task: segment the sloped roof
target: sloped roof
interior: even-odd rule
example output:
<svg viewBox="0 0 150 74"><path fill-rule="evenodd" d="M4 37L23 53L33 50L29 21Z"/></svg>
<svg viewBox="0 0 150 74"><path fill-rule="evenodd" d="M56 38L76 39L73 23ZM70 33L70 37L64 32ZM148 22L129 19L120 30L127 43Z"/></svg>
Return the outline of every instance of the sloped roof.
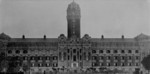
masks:
<svg viewBox="0 0 150 74"><path fill-rule="evenodd" d="M150 36L146 35L142 33L141 34L135 37L135 39L141 40L146 39L150 39Z"/></svg>
<svg viewBox="0 0 150 74"><path fill-rule="evenodd" d="M0 35L0 39L5 40L10 40L12 38L4 33L1 33Z"/></svg>
<svg viewBox="0 0 150 74"><path fill-rule="evenodd" d="M97 38L91 38L91 41L94 42L133 42L137 41L133 38L123 38L125 39L119 38L103 38L105 39Z"/></svg>
<svg viewBox="0 0 150 74"><path fill-rule="evenodd" d="M74 2L72 2L68 5L68 9L75 9L80 10L79 4L77 4L77 3L73 1Z"/></svg>
<svg viewBox="0 0 150 74"><path fill-rule="evenodd" d="M41 38L24 38L26 39L18 38L13 38L8 42L57 42L58 40L58 38L45 38L47 39Z"/></svg>

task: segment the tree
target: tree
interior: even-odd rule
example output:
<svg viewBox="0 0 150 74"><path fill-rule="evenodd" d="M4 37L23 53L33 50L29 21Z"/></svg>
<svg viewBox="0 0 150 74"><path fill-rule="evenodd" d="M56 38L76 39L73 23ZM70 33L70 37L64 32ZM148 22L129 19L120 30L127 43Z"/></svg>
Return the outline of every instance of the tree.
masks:
<svg viewBox="0 0 150 74"><path fill-rule="evenodd" d="M142 63L142 64L147 71L148 69L148 74L150 71L150 55L149 55L145 57L144 57L141 63Z"/></svg>
<svg viewBox="0 0 150 74"><path fill-rule="evenodd" d="M23 71L25 72L29 70L30 70L30 68L29 64L25 63L27 64L23 64Z"/></svg>
<svg viewBox="0 0 150 74"><path fill-rule="evenodd" d="M7 55L3 52L1 52L0 55L0 72L4 70L4 69L7 70L8 66Z"/></svg>
<svg viewBox="0 0 150 74"><path fill-rule="evenodd" d="M15 72L19 72L20 66L22 66L22 60L17 56L13 57L12 56L9 60L9 65L8 72L12 72L11 73Z"/></svg>

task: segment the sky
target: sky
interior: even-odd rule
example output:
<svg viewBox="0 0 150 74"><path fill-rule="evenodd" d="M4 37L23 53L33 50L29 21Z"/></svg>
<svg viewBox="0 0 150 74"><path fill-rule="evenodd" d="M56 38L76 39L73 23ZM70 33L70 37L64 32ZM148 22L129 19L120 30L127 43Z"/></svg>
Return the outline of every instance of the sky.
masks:
<svg viewBox="0 0 150 74"><path fill-rule="evenodd" d="M107 38L120 38L122 34L123 35L128 38L132 38L142 33L147 34L145 35L150 35L150 0L75 0L75 2L79 4L81 9L81 37L85 34L89 34L92 38L100 38L102 34L103 36ZM8 35L13 38L18 38L22 37L23 33L27 38L39 38L43 37L44 33L48 38L56 38L61 34L65 34L67 37L67 26L66 11L69 3L70 3L74 0L0 0L0 33L4 32Z"/></svg>

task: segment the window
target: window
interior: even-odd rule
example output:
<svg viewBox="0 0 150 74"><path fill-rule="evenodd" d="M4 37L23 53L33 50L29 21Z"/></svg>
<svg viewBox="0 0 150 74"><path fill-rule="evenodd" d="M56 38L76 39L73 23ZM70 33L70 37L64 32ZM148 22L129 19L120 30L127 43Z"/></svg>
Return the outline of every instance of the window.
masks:
<svg viewBox="0 0 150 74"><path fill-rule="evenodd" d="M126 59L124 58L126 57L122 56L122 60Z"/></svg>
<svg viewBox="0 0 150 74"><path fill-rule="evenodd" d="M54 55L53 60L57 60L57 56L55 56Z"/></svg>
<svg viewBox="0 0 150 74"><path fill-rule="evenodd" d="M80 60L82 60L82 56L80 54Z"/></svg>
<svg viewBox="0 0 150 74"><path fill-rule="evenodd" d="M23 50L24 55L25 54L29 52L27 50Z"/></svg>
<svg viewBox="0 0 150 74"><path fill-rule="evenodd" d="M62 55L60 51L59 53L59 60L63 59L62 58Z"/></svg>
<svg viewBox="0 0 150 74"><path fill-rule="evenodd" d="M94 63L93 61L92 66L98 66L98 65L95 61Z"/></svg>
<svg viewBox="0 0 150 74"><path fill-rule="evenodd" d="M139 53L139 51L137 50L135 50L135 53Z"/></svg>
<svg viewBox="0 0 150 74"><path fill-rule="evenodd" d="M33 68L35 64L33 63L31 63L31 65Z"/></svg>
<svg viewBox="0 0 150 74"><path fill-rule="evenodd" d="M75 50L74 48L73 53L76 53L76 49Z"/></svg>
<svg viewBox="0 0 150 74"><path fill-rule="evenodd" d="M68 48L67 50L68 54L70 51Z"/></svg>
<svg viewBox="0 0 150 74"><path fill-rule="evenodd" d="M39 62L38 67L41 67L43 65L40 63Z"/></svg>
<svg viewBox="0 0 150 74"><path fill-rule="evenodd" d="M91 53L89 51L88 56L88 60L92 59L91 58Z"/></svg>
<svg viewBox="0 0 150 74"><path fill-rule="evenodd" d="M103 53L103 50L100 50L99 53Z"/></svg>
<svg viewBox="0 0 150 74"><path fill-rule="evenodd" d="M46 67L49 67L51 65L48 63L47 62Z"/></svg>
<svg viewBox="0 0 150 74"><path fill-rule="evenodd" d="M80 50L80 54L82 52L81 48Z"/></svg>
<svg viewBox="0 0 150 74"><path fill-rule="evenodd" d="M99 63L99 66L102 66L102 63Z"/></svg>
<svg viewBox="0 0 150 74"><path fill-rule="evenodd" d="M101 63L101 66L104 66L104 63Z"/></svg>
<svg viewBox="0 0 150 74"><path fill-rule="evenodd" d="M132 51L130 50L128 50L128 53L132 53Z"/></svg>
<svg viewBox="0 0 150 74"><path fill-rule="evenodd" d="M68 56L68 60L70 60L70 56Z"/></svg>
<svg viewBox="0 0 150 74"><path fill-rule="evenodd" d="M121 50L121 53L125 53L125 50Z"/></svg>
<svg viewBox="0 0 150 74"><path fill-rule="evenodd" d="M109 59L107 60L110 60L110 56L106 57Z"/></svg>
<svg viewBox="0 0 150 74"><path fill-rule="evenodd" d="M102 61L104 58L104 56L101 56Z"/></svg>
<svg viewBox="0 0 150 74"><path fill-rule="evenodd" d="M118 51L116 50L114 50L114 53L118 53Z"/></svg>
<svg viewBox="0 0 150 74"><path fill-rule="evenodd" d="M16 54L19 54L21 52L18 50L16 50Z"/></svg>
<svg viewBox="0 0 150 74"><path fill-rule="evenodd" d="M125 63L121 63L121 66L125 66Z"/></svg>
<svg viewBox="0 0 150 74"><path fill-rule="evenodd" d="M47 55L46 60L49 60L49 57Z"/></svg>
<svg viewBox="0 0 150 74"><path fill-rule="evenodd" d="M114 56L114 59L117 60L118 58L118 56Z"/></svg>
<svg viewBox="0 0 150 74"><path fill-rule="evenodd" d="M93 60L96 60L96 56L93 56Z"/></svg>
<svg viewBox="0 0 150 74"><path fill-rule="evenodd" d="M12 50L8 50L8 54L11 54L12 52Z"/></svg>
<svg viewBox="0 0 150 74"><path fill-rule="evenodd" d="M92 50L92 53L96 53L96 50Z"/></svg>
<svg viewBox="0 0 150 74"><path fill-rule="evenodd" d="M114 62L115 66L119 66L117 65L119 64L115 63Z"/></svg>
<svg viewBox="0 0 150 74"><path fill-rule="evenodd" d="M130 61L132 58L131 56L128 57Z"/></svg>
<svg viewBox="0 0 150 74"><path fill-rule="evenodd" d="M34 57L32 56L31 55L30 60L34 60Z"/></svg>
<svg viewBox="0 0 150 74"><path fill-rule="evenodd" d="M23 60L27 60L28 57L24 56L23 59Z"/></svg>
<svg viewBox="0 0 150 74"><path fill-rule="evenodd" d="M132 66L132 63L129 63L129 66Z"/></svg>
<svg viewBox="0 0 150 74"><path fill-rule="evenodd" d="M110 53L110 50L107 50L107 53Z"/></svg>
<svg viewBox="0 0 150 74"><path fill-rule="evenodd" d="M53 67L57 67L57 63L53 63Z"/></svg>
<svg viewBox="0 0 150 74"><path fill-rule="evenodd" d="M139 56L136 56L136 60L139 60Z"/></svg>
<svg viewBox="0 0 150 74"><path fill-rule="evenodd" d="M111 64L109 63L107 63L107 66L111 66Z"/></svg>
<svg viewBox="0 0 150 74"><path fill-rule="evenodd" d="M42 60L42 57L40 56L38 56L38 60Z"/></svg>
<svg viewBox="0 0 150 74"><path fill-rule="evenodd" d="M76 56L74 54L73 59L73 61L76 61Z"/></svg>
<svg viewBox="0 0 150 74"><path fill-rule="evenodd" d="M139 63L136 63L136 66L139 66Z"/></svg>

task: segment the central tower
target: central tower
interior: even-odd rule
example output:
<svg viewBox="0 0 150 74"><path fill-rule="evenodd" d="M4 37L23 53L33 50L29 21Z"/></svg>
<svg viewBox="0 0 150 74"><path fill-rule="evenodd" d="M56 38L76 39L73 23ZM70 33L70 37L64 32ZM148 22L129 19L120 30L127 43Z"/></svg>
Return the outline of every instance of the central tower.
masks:
<svg viewBox="0 0 150 74"><path fill-rule="evenodd" d="M77 36L75 37L80 38L80 20L81 16L80 13L80 9L79 5L75 2L74 1L68 5L67 12L67 16L68 30L68 38L70 38L74 36Z"/></svg>

